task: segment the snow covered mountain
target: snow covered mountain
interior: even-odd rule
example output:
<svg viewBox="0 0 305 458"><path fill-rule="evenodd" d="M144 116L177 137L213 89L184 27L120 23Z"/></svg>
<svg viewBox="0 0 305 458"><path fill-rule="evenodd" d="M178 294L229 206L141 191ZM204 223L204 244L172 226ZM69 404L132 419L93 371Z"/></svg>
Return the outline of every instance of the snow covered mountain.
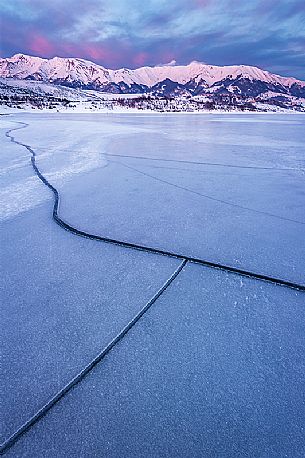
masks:
<svg viewBox="0 0 305 458"><path fill-rule="evenodd" d="M212 66L195 61L185 66L174 66L170 65L151 67L143 67L132 70L128 69L110 70L86 60L75 58L62 58L44 59L16 53L13 57L0 59L0 104L10 106L23 106L27 103L37 107L58 107L63 103L84 101L100 107L102 98L112 97L114 106L120 103L115 97L124 95L124 106L136 106L141 109L180 111L221 108L230 109L256 109L265 111L283 109L305 111L305 82L292 78L282 77L252 66ZM152 102L156 100L181 100L176 104ZM129 100L125 97L138 97L138 101Z"/></svg>
<svg viewBox="0 0 305 458"><path fill-rule="evenodd" d="M277 94L287 95L305 98L305 83L294 78L282 77L252 66L213 66L197 62L193 62L186 66L169 66L143 67L133 70L128 69L110 70L86 60L75 58L63 58L55 57L51 59L44 59L16 53L13 57L0 59L0 77L27 80L35 80L74 88L91 89L113 93L148 93L171 96L180 95L229 94L235 94L248 97L256 97L270 91Z"/></svg>

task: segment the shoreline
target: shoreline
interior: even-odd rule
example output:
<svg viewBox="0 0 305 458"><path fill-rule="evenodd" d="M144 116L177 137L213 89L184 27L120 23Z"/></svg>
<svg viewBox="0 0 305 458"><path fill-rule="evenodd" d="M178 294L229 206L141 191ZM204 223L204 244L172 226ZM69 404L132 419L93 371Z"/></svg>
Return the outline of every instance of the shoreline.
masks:
<svg viewBox="0 0 305 458"><path fill-rule="evenodd" d="M63 109L59 110L55 109L47 109L27 108L23 109L4 107L6 106L0 106L0 115L6 115L20 113L20 114L24 113L43 114L41 113L54 114L104 114L111 115L121 114L143 115L268 115L272 114L277 115L305 115L305 111L284 110L282 111L250 111L234 110L230 111L224 110L212 110L190 111L167 111L145 110L130 109L120 110L108 110L72 109Z"/></svg>

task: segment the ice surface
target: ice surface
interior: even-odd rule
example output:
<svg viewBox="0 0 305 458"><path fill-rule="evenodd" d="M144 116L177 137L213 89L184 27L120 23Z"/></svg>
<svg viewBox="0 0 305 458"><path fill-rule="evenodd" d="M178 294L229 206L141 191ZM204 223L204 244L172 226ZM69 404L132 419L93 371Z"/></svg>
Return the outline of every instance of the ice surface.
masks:
<svg viewBox="0 0 305 458"><path fill-rule="evenodd" d="M188 265L171 286L98 367L58 404L15 445L7 456L48 456L167 457L287 457L302 458L305 453L304 423L305 419L304 382L305 341L304 328L305 310L304 295L285 288L194 265Z"/></svg>
<svg viewBox="0 0 305 458"><path fill-rule="evenodd" d="M0 442L7 438L80 371L110 342L156 292L177 267L179 261L160 256L143 253L81 238L64 231L51 220L50 204L46 203L13 219L3 222L1 226L1 343L2 362L1 367L1 420Z"/></svg>
<svg viewBox="0 0 305 458"><path fill-rule="evenodd" d="M52 196L45 186L44 188L33 173L28 150L9 142L4 136L6 130L18 126L14 123L7 123L7 128L2 127L0 130L1 142L0 176L1 180L0 195L0 222L4 220L10 219L43 203L49 201L49 208L51 208Z"/></svg>
<svg viewBox="0 0 305 458"><path fill-rule="evenodd" d="M222 263L305 284L305 140L304 135L305 119L304 115L112 115L42 115L34 114L21 116L31 126L15 133L16 138L32 145L38 153L37 163L42 171L61 192L60 213L63 219L83 230L94 233Z"/></svg>
<svg viewBox="0 0 305 458"><path fill-rule="evenodd" d="M58 227L51 218L53 195L33 173L28 151L10 142L3 134L18 121L28 123L28 127L11 133L17 140L30 145L36 152L38 166L60 193L60 216L80 229L106 236L236 266L305 284L305 161L304 116L294 115L113 115L21 114L1 118L0 196L1 249L3 304L1 312L3 360L2 440L6 438L79 371L113 338L156 292L177 267L179 261L77 237ZM288 289L189 264L164 296L99 366L12 449L11 456L99 456L107 450L107 456L201 456L203 449L206 456L304 456L304 403L302 386L304 382L304 295Z"/></svg>

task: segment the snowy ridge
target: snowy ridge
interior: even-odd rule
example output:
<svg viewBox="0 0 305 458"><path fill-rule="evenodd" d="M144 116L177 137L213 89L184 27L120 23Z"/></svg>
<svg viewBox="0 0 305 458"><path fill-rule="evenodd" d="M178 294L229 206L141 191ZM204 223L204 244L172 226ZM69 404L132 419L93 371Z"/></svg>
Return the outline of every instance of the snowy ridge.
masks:
<svg viewBox="0 0 305 458"><path fill-rule="evenodd" d="M22 80L10 78L0 78L0 94L10 93L10 94L23 92L30 93L37 96L51 96L63 98L66 98L70 100L88 98L88 95L84 93L84 91L78 89L74 89L67 87L56 85L41 81L36 81Z"/></svg>
<svg viewBox="0 0 305 458"><path fill-rule="evenodd" d="M13 57L0 59L0 76L6 78L30 79L51 82L77 83L84 86L92 84L97 87L113 83L117 84L124 83L129 86L134 84L151 88L155 85L167 79L182 84L186 84L192 81L197 83L203 81L209 86L229 78L233 80L243 78L253 81L260 81L266 83L284 86L290 88L293 84L305 89L305 83L294 78L288 78L273 74L255 67L241 65L227 66L213 66L194 61L185 66L168 66L142 67L134 70L126 69L110 70L84 59L55 57L51 59L45 59L16 53Z"/></svg>

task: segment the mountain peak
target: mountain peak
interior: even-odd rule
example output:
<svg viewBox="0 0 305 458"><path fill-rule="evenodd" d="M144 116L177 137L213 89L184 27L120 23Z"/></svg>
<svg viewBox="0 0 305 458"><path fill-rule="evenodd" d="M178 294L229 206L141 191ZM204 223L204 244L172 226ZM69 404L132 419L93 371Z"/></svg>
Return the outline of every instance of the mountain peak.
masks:
<svg viewBox="0 0 305 458"><path fill-rule="evenodd" d="M11 58L7 58L10 60L15 61L22 59L27 60L41 60L39 61L47 60L37 56L31 56L26 54L20 53L16 53L18 54L14 54Z"/></svg>

